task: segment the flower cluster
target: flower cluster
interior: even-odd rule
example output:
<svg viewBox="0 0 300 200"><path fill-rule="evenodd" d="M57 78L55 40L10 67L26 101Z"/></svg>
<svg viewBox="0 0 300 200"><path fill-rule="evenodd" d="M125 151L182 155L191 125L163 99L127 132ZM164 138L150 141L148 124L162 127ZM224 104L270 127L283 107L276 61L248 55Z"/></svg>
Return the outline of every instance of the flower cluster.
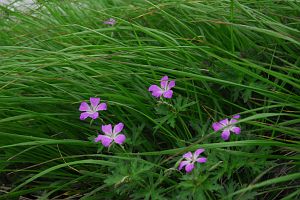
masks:
<svg viewBox="0 0 300 200"><path fill-rule="evenodd" d="M121 145L125 141L126 137L124 134L119 134L123 129L124 128L124 124L123 123L119 123L113 127L115 128L113 130L111 124L106 125L102 125L102 131L105 135L98 135L98 137L96 137L94 141L96 142L100 142L106 147L108 147L114 142ZM106 103L100 103L100 98L95 98L91 97L90 100L91 105L89 106L86 102L82 102L79 108L79 111L83 111L83 114L82 112L79 119L84 120L89 117L93 119L93 120L98 119L99 115L98 111L107 110L107 106Z"/></svg>
<svg viewBox="0 0 300 200"><path fill-rule="evenodd" d="M102 131L104 135L100 134L96 137L94 141L96 142L100 142L104 145L102 146L108 147L115 143L122 145L126 139L126 136L123 134L119 134L123 129L125 124L121 123L116 124L113 129L111 124L106 125L102 125ZM87 102L82 102L79 108L79 111L83 111L82 112L80 116L80 120L84 120L88 118L93 118L91 119L96 120L99 116L99 111L102 111L107 110L107 104L105 103L100 103L100 98L91 97L90 100L90 106ZM102 23L112 26L116 24L116 20L112 18L110 18Z"/></svg>
<svg viewBox="0 0 300 200"><path fill-rule="evenodd" d="M222 120L218 122L213 123L212 127L215 132L222 130L222 132L221 136L224 141L229 140L230 134L232 132L236 134L240 134L241 130L240 128L236 126L237 120L241 116L236 114L233 118L229 120L228 118ZM172 98L173 94L173 91L171 90L175 85L175 81L173 80L169 81L167 76L163 76L160 83L160 87L157 85L151 85L148 90L148 91L152 93L152 97L153 96L157 98L161 98L163 97L168 99ZM196 162L200 163L204 163L208 160L204 157L198 158L200 154L204 152L204 149L200 149L196 150L194 154L190 152L187 153L183 155L183 159L185 159L186 160L180 162L178 169L181 170L184 166L187 173L191 172L194 168Z"/></svg>
<svg viewBox="0 0 300 200"><path fill-rule="evenodd" d="M124 129L124 124L120 122L113 127L111 124L106 125L102 125L102 132L105 134L100 134L95 138L94 142L101 142L104 147L110 147L114 143L122 145L126 139L125 135L120 133ZM87 102L82 102L79 108L82 112L80 116L80 120L84 120L89 117L94 120L99 117L99 111L107 110L107 103L100 103L100 98L90 97L90 106ZM240 134L241 128L235 125L240 117L240 115L235 115L230 119L227 118L219 121L212 124L212 127L215 132L222 130L221 137L224 141L229 140L231 131L236 134ZM147 90L152 93L152 96L162 99L162 98L171 99L173 95L173 90L171 89L175 87L175 80L169 80L168 76L163 76L160 81L160 86L156 85L151 85ZM182 157L179 164L178 169L182 171L183 167L188 174L195 168L195 163L206 163L207 159L206 157L199 157L205 150L202 148L198 148L194 153L190 152L185 153ZM115 20L111 18L103 23L113 25L115 24Z"/></svg>

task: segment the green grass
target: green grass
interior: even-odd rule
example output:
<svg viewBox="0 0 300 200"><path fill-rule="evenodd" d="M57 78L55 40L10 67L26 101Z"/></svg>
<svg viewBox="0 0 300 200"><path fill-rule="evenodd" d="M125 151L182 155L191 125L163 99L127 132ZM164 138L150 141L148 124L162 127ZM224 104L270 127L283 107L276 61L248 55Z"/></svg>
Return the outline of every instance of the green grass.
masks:
<svg viewBox="0 0 300 200"><path fill-rule="evenodd" d="M17 199L21 196L34 199L194 199L227 199L300 199L299 183L300 83L300 5L298 1L238 0L162 0L158 1L136 0L86 0L82 1L40 1L40 6L37 10L21 12L9 10L1 5L0 19L0 199ZM81 102L95 96L108 104L108 110L99 114L105 124L123 122L127 139L123 149L115 144L109 150L91 141L100 132L101 120L80 122L78 109ZM173 110L164 105L158 106L157 101L147 90L151 84L158 84L163 74L177 80L173 99L167 102L173 106ZM238 113L242 116L238 125L243 129L239 136L231 135L230 141L226 142L210 128L212 123ZM208 162L197 166L191 174L177 171L177 164L183 153L204 147ZM102 22L111 17L117 20L116 26L107 26Z"/></svg>

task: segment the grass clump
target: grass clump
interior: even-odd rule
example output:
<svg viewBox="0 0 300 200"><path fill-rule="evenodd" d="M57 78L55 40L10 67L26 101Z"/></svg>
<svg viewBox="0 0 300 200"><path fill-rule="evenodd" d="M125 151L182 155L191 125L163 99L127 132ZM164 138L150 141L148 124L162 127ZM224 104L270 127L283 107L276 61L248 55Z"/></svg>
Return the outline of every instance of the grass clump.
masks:
<svg viewBox="0 0 300 200"><path fill-rule="evenodd" d="M153 1L141 0L121 0L103 1L86 0L82 1L39 1L34 10L13 11L1 5L0 36L0 168L1 180L0 199L17 199L21 196L34 199L210 199L298 199L300 194L299 184L300 62L299 56L300 44L300 4L296 1L288 1L218 0L214 1L170 0ZM124 133L127 137L123 147L114 145L109 149L93 142L103 124L125 123ZM79 104L91 97L99 97L109 106L106 112L100 112L101 119L93 122L79 120ZM232 134L229 141L223 141L219 132L214 132L211 124L236 114L242 115L238 123L241 128L241 135ZM207 163L198 165L191 173L179 172L177 168L182 154L204 147ZM176 82L173 97L159 103L148 90L150 85L157 84L164 74ZM115 25L102 24L109 18L117 20Z"/></svg>

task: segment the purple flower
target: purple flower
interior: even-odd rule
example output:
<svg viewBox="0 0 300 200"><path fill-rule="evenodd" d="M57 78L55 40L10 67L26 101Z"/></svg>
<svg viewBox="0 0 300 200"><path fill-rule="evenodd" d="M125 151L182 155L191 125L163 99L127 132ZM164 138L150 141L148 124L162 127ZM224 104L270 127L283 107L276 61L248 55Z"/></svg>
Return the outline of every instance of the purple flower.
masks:
<svg viewBox="0 0 300 200"><path fill-rule="evenodd" d="M102 23L113 26L116 22L116 20L112 18L110 18Z"/></svg>
<svg viewBox="0 0 300 200"><path fill-rule="evenodd" d="M99 105L100 99L101 98L95 98L91 97L90 100L91 106L89 106L86 102L82 102L80 106L79 111L83 111L85 112L81 113L80 118L81 120L85 120L88 117L95 119L99 117L98 111L105 110L107 109L107 107L106 103L100 103Z"/></svg>
<svg viewBox="0 0 300 200"><path fill-rule="evenodd" d="M125 141L126 137L124 134L119 134L122 130L124 126L124 124L122 123L117 123L119 124L115 125L113 129L111 124L106 125L102 125L102 130L104 133L104 135L98 135L98 137L96 137L94 141L97 142L101 141L101 142L105 147L109 147L110 146L112 142L114 142L118 144L122 144Z"/></svg>
<svg viewBox="0 0 300 200"><path fill-rule="evenodd" d="M179 167L178 169L181 170L185 165L185 170L187 173L191 172L194 168L195 167L194 164L196 162L201 163L205 163L207 160L208 159L204 157L200 157L199 159L199 155L205 151L204 149L200 148L195 151L193 155L191 152L189 152L183 155L183 158L185 158L185 160L180 162Z"/></svg>
<svg viewBox="0 0 300 200"><path fill-rule="evenodd" d="M160 85L162 86L160 87L156 85L151 85L148 90L148 91L152 92L152 94L153 96L158 98L162 96L166 98L172 98L173 92L171 89L172 88L175 86L175 82L174 80L170 81L168 81L168 76L163 76L165 77L162 77Z"/></svg>
<svg viewBox="0 0 300 200"><path fill-rule="evenodd" d="M240 127L238 127L234 125L237 121L238 118L240 118L240 115L234 115L232 119L228 120L227 118L222 120L218 122L213 123L212 128L213 126L214 131L219 131L220 129L224 130L222 132L221 138L222 136L223 140L228 140L230 136L230 132L232 132L236 134L240 134L241 130Z"/></svg>

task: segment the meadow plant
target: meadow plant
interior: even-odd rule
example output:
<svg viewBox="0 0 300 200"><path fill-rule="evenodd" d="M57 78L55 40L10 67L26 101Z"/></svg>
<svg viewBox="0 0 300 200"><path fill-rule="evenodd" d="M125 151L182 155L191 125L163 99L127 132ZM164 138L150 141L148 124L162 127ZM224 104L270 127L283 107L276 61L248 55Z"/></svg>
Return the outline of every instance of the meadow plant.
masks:
<svg viewBox="0 0 300 200"><path fill-rule="evenodd" d="M174 80L168 81L168 76L164 76L161 78L160 87L157 85L151 85L148 90L148 91L152 92L152 95L157 98L159 98L163 96L164 98L168 98L168 99L172 98L173 94L173 91L171 89L175 86L175 82Z"/></svg>
<svg viewBox="0 0 300 200"><path fill-rule="evenodd" d="M230 134L230 132L232 132L236 134L240 134L241 130L241 128L236 126L235 124L238 122L237 119L240 118L240 115L236 115L231 119L230 120L227 118L222 120L218 122L213 123L212 128L213 126L214 131L217 131L222 130L222 132L221 136L223 139L224 140L229 140Z"/></svg>
<svg viewBox="0 0 300 200"><path fill-rule="evenodd" d="M205 151L204 149L200 148L201 149L197 149L194 153L188 152L182 156L185 160L180 162L178 169L181 170L184 166L186 172L189 173L193 170L195 166L195 162L201 163L205 163L207 160L208 159L204 157L200 157L199 159L199 155Z"/></svg>
<svg viewBox="0 0 300 200"><path fill-rule="evenodd" d="M118 0L102 1L87 0L79 1L36 1L37 10L16 11L0 4L0 187L0 200L21 199L80 199L84 200L111 199L154 200L183 199L207 200L300 199L299 174L300 63L299 56L300 4L296 1L217 0L213 1L167 0L154 1L134 0L122 1ZM112 16L105 22L102 16ZM89 102L81 101L92 95ZM231 117L231 113L240 113Z"/></svg>
<svg viewBox="0 0 300 200"><path fill-rule="evenodd" d="M95 142L97 142L102 141L100 142L104 145L102 146L108 147L113 144L111 143L114 142L121 145L125 141L126 137L124 134L119 134L123 129L124 128L124 124L122 123L118 123L118 124L114 126L114 128L113 129L111 124L106 125L102 125L102 133L103 131L104 135L99 135L95 138Z"/></svg>
<svg viewBox="0 0 300 200"><path fill-rule="evenodd" d="M89 117L95 120L96 119L99 117L99 111L107 110L107 106L106 103L100 103L100 98L95 98L91 97L90 100L90 105L89 105L85 102L83 102L80 104L79 111L83 111L83 113L81 113L80 118L82 120L84 120Z"/></svg>

